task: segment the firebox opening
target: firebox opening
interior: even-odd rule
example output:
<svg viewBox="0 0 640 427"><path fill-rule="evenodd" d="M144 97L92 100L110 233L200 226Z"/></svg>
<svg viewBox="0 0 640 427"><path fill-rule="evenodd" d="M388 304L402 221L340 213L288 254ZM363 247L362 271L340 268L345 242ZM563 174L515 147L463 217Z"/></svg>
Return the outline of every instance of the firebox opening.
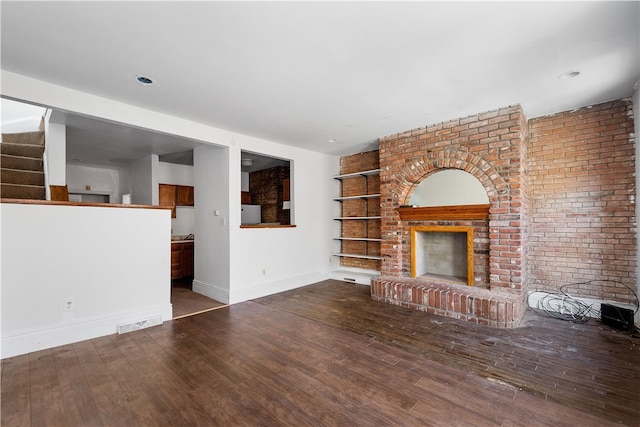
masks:
<svg viewBox="0 0 640 427"><path fill-rule="evenodd" d="M443 280L451 282L473 286L474 282L473 267L473 228L460 226L438 226L428 227L412 227L411 252L411 276L417 278Z"/></svg>

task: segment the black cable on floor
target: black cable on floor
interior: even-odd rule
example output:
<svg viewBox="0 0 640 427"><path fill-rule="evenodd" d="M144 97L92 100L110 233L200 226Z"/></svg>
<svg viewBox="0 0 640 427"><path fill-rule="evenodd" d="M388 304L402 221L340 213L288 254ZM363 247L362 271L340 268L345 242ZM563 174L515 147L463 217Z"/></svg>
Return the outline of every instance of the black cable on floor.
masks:
<svg viewBox="0 0 640 427"><path fill-rule="evenodd" d="M629 286L619 281L603 280L592 280L590 281L573 283L562 285L557 292L549 292L546 290L533 291L529 294L527 303L530 309L535 313L544 317L555 318L576 323L586 323L591 318L600 318L601 312L593 307L594 303L588 304L569 294L569 289L584 287L592 288L596 282L600 282L604 288L604 284L625 287L633 296L635 300L634 318L640 307L640 303L637 293ZM536 292L540 292L545 294L538 302L537 307L532 306L530 299L532 294ZM631 332L632 334L638 329L636 325Z"/></svg>

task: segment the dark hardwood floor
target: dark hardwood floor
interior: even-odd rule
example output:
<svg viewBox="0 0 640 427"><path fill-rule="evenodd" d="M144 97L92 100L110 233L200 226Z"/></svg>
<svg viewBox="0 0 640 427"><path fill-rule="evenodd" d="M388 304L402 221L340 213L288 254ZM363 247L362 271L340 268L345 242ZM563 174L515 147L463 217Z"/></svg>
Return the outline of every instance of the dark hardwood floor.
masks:
<svg viewBox="0 0 640 427"><path fill-rule="evenodd" d="M578 325L528 314L522 327L512 330L498 330L370 301L368 287L335 281L326 281L292 291L226 307L127 334L109 336L2 360L1 426L152 426L387 426L573 426L640 425L640 351L636 337L597 324Z"/></svg>

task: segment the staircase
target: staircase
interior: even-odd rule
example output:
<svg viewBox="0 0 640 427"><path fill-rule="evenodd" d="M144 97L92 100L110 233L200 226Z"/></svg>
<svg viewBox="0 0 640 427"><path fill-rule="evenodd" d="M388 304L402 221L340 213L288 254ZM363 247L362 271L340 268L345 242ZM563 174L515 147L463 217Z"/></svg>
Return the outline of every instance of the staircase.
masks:
<svg viewBox="0 0 640 427"><path fill-rule="evenodd" d="M2 134L2 142L0 146L0 197L5 198L46 200L43 160L43 156L45 145L44 131Z"/></svg>

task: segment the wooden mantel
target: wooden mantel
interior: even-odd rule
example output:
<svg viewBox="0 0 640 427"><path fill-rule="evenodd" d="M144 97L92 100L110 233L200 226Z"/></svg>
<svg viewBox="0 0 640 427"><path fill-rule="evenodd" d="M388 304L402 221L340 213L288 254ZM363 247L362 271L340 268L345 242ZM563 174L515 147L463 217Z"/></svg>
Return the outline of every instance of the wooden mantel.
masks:
<svg viewBox="0 0 640 427"><path fill-rule="evenodd" d="M489 212L490 204L477 204L473 205L432 206L426 207L400 207L397 209L401 220L481 220L489 218Z"/></svg>

